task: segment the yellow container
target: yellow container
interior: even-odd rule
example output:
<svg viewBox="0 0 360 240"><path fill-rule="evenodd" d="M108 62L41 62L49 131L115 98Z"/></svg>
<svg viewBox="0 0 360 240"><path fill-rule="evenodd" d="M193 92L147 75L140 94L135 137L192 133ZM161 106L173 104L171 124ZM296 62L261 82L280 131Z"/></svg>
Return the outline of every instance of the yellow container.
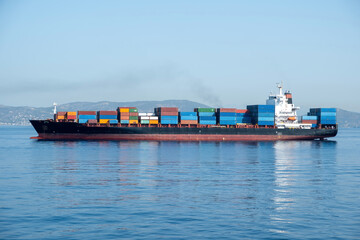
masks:
<svg viewBox="0 0 360 240"><path fill-rule="evenodd" d="M120 108L120 112L129 112L129 108Z"/></svg>
<svg viewBox="0 0 360 240"><path fill-rule="evenodd" d="M64 118L65 120L65 116L57 116L57 119L63 120Z"/></svg>
<svg viewBox="0 0 360 240"><path fill-rule="evenodd" d="M102 124L107 124L109 121L109 119L99 119L99 123Z"/></svg>
<svg viewBox="0 0 360 240"><path fill-rule="evenodd" d="M149 120L149 124L158 124L158 120Z"/></svg>
<svg viewBox="0 0 360 240"><path fill-rule="evenodd" d="M129 120L129 124L138 124L138 120Z"/></svg>
<svg viewBox="0 0 360 240"><path fill-rule="evenodd" d="M75 115L76 117L77 113L75 112L67 112L68 117L69 115L74 116Z"/></svg>

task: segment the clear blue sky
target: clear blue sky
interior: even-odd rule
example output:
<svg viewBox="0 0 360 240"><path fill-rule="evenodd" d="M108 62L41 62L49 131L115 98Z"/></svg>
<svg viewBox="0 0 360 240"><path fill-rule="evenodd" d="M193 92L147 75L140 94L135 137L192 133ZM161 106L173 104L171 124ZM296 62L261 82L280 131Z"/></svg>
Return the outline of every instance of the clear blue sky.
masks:
<svg viewBox="0 0 360 240"><path fill-rule="evenodd" d="M157 1L0 1L0 104L14 106L50 106L54 100L60 104L76 101L119 101L185 99L216 106L243 107L249 104L264 103L270 90L275 91L275 82L284 81L285 88L292 90L295 104L302 106L332 106L360 112L360 1Z"/></svg>

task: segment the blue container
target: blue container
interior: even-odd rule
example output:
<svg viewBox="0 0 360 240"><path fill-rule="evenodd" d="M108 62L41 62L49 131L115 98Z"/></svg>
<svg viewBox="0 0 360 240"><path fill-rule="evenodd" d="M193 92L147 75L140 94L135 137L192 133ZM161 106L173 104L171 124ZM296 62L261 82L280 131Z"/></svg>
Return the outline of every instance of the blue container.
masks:
<svg viewBox="0 0 360 240"><path fill-rule="evenodd" d="M224 120L220 120L219 123L221 125L236 125L236 121Z"/></svg>
<svg viewBox="0 0 360 240"><path fill-rule="evenodd" d="M206 120L201 120L200 119L199 124L208 125L216 125L216 121Z"/></svg>
<svg viewBox="0 0 360 240"><path fill-rule="evenodd" d="M118 124L118 120L114 120L112 119L108 121L110 122L108 123L113 124Z"/></svg>
<svg viewBox="0 0 360 240"><path fill-rule="evenodd" d="M323 120L325 121L321 121L320 124L324 124L327 125L325 124L330 125L336 125L336 121L328 120Z"/></svg>
<svg viewBox="0 0 360 240"><path fill-rule="evenodd" d="M216 117L214 116L199 116L199 121L203 121L201 120L208 121L215 121L216 123Z"/></svg>
<svg viewBox="0 0 360 240"><path fill-rule="evenodd" d="M182 116L197 116L197 112L179 112L179 115Z"/></svg>
<svg viewBox="0 0 360 240"><path fill-rule="evenodd" d="M99 119L117 119L117 115L99 115Z"/></svg>
<svg viewBox="0 0 360 240"><path fill-rule="evenodd" d="M129 124L129 120L120 120L120 123L123 124Z"/></svg>
<svg viewBox="0 0 360 240"><path fill-rule="evenodd" d="M78 123L87 123L88 119L78 119Z"/></svg>
<svg viewBox="0 0 360 240"><path fill-rule="evenodd" d="M202 117L205 116L216 116L216 113L214 112L198 112L198 116Z"/></svg>
<svg viewBox="0 0 360 240"><path fill-rule="evenodd" d="M273 126L274 125L274 121L260 121L256 124L264 126L265 125L269 125Z"/></svg>
<svg viewBox="0 0 360 240"><path fill-rule="evenodd" d="M95 119L96 121L97 117L96 115L78 115L78 119L80 120L81 119L88 119L86 120L91 119Z"/></svg>
<svg viewBox="0 0 360 240"><path fill-rule="evenodd" d="M336 117L336 112L321 112L320 115L322 117Z"/></svg>
<svg viewBox="0 0 360 240"><path fill-rule="evenodd" d="M245 117L241 118L237 117L237 120L236 118L237 123L251 123L252 122L252 118L248 117Z"/></svg>
<svg viewBox="0 0 360 240"><path fill-rule="evenodd" d="M316 128L317 126L317 124L312 124L312 128Z"/></svg>
<svg viewBox="0 0 360 240"><path fill-rule="evenodd" d="M227 121L236 121L236 117L234 116L229 116L227 117L221 117L217 118L220 120L218 121L224 121L222 120Z"/></svg>
<svg viewBox="0 0 360 240"><path fill-rule="evenodd" d="M316 116L302 116L302 120L317 120L318 117Z"/></svg>
<svg viewBox="0 0 360 240"><path fill-rule="evenodd" d="M180 120L196 120L197 122L198 118L195 114L195 116L180 116Z"/></svg>
<svg viewBox="0 0 360 240"><path fill-rule="evenodd" d="M253 116L260 117L273 117L274 118L275 117L275 113L266 113L260 112L258 113L253 115Z"/></svg>
<svg viewBox="0 0 360 240"><path fill-rule="evenodd" d="M160 120L169 120L173 121L174 120L178 121L178 116L173 116L161 115L160 118Z"/></svg>
<svg viewBox="0 0 360 240"><path fill-rule="evenodd" d="M235 113L231 112L222 112L217 115L220 117L236 117L236 113L234 112Z"/></svg>
<svg viewBox="0 0 360 240"><path fill-rule="evenodd" d="M259 122L264 121L274 121L274 117L259 117L255 120Z"/></svg>
<svg viewBox="0 0 360 240"><path fill-rule="evenodd" d="M178 120L165 120L161 119L160 122L162 124L178 124Z"/></svg>
<svg viewBox="0 0 360 240"><path fill-rule="evenodd" d="M249 110L252 112L275 112L275 105L248 105L247 108Z"/></svg>
<svg viewBox="0 0 360 240"><path fill-rule="evenodd" d="M249 113L236 113L236 117L251 117L251 114Z"/></svg>

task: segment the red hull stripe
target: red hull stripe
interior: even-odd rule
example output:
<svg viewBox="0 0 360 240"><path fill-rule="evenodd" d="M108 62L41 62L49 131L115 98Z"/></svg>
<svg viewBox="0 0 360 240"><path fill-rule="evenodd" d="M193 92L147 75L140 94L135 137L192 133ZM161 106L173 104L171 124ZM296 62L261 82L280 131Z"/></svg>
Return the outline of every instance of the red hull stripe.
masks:
<svg viewBox="0 0 360 240"><path fill-rule="evenodd" d="M264 141L287 140L311 140L324 137L311 135L312 136L300 135L214 135L208 134L210 135L200 134L202 135L186 134L39 134L39 137L32 137L32 139L45 140L139 140L162 141Z"/></svg>

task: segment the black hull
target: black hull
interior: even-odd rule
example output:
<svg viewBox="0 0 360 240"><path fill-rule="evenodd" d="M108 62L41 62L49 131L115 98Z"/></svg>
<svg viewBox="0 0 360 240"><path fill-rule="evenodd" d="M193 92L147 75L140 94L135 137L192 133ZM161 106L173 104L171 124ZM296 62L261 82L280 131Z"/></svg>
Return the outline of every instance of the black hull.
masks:
<svg viewBox="0 0 360 240"><path fill-rule="evenodd" d="M338 129L287 129L265 128L234 128L208 127L184 127L132 126L126 126L122 127L114 126L89 126L85 124L81 124L69 122L56 122L45 120L29 120L39 135L34 139L47 140L143 140L166 141L263 141L286 140L305 140L322 139L336 136Z"/></svg>

